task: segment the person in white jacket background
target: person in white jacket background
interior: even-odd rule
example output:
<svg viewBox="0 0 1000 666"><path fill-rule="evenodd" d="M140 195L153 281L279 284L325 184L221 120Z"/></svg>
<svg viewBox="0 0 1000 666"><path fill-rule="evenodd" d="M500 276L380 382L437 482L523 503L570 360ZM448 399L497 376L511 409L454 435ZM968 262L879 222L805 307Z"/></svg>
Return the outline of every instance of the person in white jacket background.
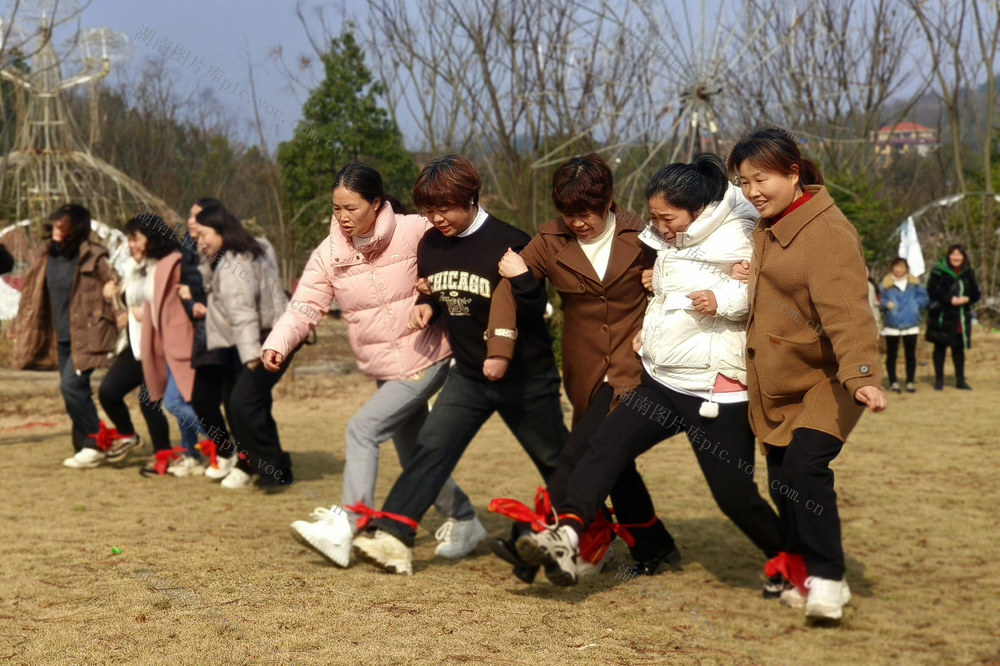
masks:
<svg viewBox="0 0 1000 666"><path fill-rule="evenodd" d="M732 265L751 257L750 233L757 218L756 210L728 180L722 161L715 155L701 154L689 164L673 163L656 173L645 190L652 220L640 238L658 251L650 282L654 295L647 308L643 328L633 342L645 368L639 388L618 395L619 402L591 437L587 451L574 470L567 501L556 508L561 518L557 526L518 539L518 552L525 561L559 567L565 575L549 579L566 584L575 582L578 535L587 528L624 466L665 438L686 433L719 508L750 538L769 560L784 550L777 515L760 495L754 480L754 436L748 421L745 360L745 322L749 308L746 285L729 277ZM785 583L778 579L765 584L764 597L777 599Z"/></svg>

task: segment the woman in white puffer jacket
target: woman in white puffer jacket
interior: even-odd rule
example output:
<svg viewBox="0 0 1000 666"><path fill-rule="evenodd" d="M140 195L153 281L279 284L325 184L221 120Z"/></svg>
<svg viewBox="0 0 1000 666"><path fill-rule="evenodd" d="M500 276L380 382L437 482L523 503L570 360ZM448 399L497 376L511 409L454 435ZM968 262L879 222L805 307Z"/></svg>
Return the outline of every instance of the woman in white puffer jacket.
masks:
<svg viewBox="0 0 1000 666"><path fill-rule="evenodd" d="M749 259L751 254L750 235L757 217L756 210L743 196L739 188L729 184L722 200L708 205L684 231L675 233L665 226L663 234L650 225L639 238L658 251L652 274L653 299L648 304L641 338L643 345L639 352L647 372L676 390L713 393L719 374L745 385L746 373L744 357L746 320L749 306L746 284L729 278L730 268L734 263ZM703 300L715 299L715 315L703 314L695 309L689 294L706 291Z"/></svg>

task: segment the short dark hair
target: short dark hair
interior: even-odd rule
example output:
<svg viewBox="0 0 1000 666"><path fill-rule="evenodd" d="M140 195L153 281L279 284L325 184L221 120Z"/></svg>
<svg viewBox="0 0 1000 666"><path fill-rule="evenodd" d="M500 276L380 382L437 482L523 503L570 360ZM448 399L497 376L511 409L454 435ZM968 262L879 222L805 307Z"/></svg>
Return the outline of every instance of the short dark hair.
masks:
<svg viewBox="0 0 1000 666"><path fill-rule="evenodd" d="M662 196L670 206L682 209L694 215L708 205L722 200L729 185L724 164L718 156L710 153L703 153L694 157L691 163L673 163L659 170L651 179L645 190L647 200L655 196Z"/></svg>
<svg viewBox="0 0 1000 666"><path fill-rule="evenodd" d="M154 259L161 259L179 248L172 230L160 216L149 213L140 213L127 222L124 228L124 232L128 237L136 233L141 234L147 238L146 255Z"/></svg>
<svg viewBox="0 0 1000 666"><path fill-rule="evenodd" d="M481 185L481 181L473 164L462 155L451 154L432 160L422 169L415 183L412 196L415 206L421 210L434 207L459 206L467 210L478 204Z"/></svg>
<svg viewBox="0 0 1000 666"><path fill-rule="evenodd" d="M553 174L552 185L552 199L556 209L560 214L569 216L590 213L602 214L613 205L613 175L610 168L602 157L595 153L574 157L561 165Z"/></svg>
<svg viewBox="0 0 1000 666"><path fill-rule="evenodd" d="M223 206L210 206L199 212L196 217L198 224L211 228L217 232L222 238L222 245L221 250L214 259L218 258L223 252L230 251L237 253L251 253L255 258L261 256L263 249L237 218L233 215Z"/></svg>
<svg viewBox="0 0 1000 666"><path fill-rule="evenodd" d="M92 220L90 211L82 205L71 203L61 206L49 216L45 229L46 234L50 239L48 247L49 254L53 256L60 254L65 257L72 257L76 255L81 244L90 237L92 225ZM51 240L51 233L53 224L64 218L68 218L71 227L70 234L60 243Z"/></svg>
<svg viewBox="0 0 1000 666"><path fill-rule="evenodd" d="M898 264L902 264L906 266L907 270L909 270L909 265L907 260L903 257L897 256L891 261L890 268L894 267Z"/></svg>
<svg viewBox="0 0 1000 666"><path fill-rule="evenodd" d="M819 168L811 161L803 157L794 136L786 129L775 127L755 131L742 137L732 149L727 160L727 170L735 176L743 163L748 161L759 168L782 174L792 173L793 167L797 167L801 185L821 185L825 182Z"/></svg>

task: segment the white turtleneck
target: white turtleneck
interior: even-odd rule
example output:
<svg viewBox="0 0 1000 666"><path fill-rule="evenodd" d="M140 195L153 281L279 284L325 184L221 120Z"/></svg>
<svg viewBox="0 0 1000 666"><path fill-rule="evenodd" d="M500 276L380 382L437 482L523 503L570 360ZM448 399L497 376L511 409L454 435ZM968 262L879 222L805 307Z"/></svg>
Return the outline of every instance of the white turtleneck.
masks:
<svg viewBox="0 0 1000 666"><path fill-rule="evenodd" d="M609 211L605 223L605 227L600 235L590 240L577 239L581 248L593 267L599 279L603 280L607 270L612 246L612 241L615 235L616 219L614 212Z"/></svg>

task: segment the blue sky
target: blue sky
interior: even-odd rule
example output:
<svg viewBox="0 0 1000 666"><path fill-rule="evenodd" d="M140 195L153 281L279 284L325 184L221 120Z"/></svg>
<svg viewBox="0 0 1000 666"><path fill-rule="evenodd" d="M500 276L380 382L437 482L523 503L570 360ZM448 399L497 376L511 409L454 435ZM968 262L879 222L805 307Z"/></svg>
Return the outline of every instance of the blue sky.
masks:
<svg viewBox="0 0 1000 666"><path fill-rule="evenodd" d="M80 24L83 28L110 28L125 34L130 40L131 60L119 65L109 78L110 85L117 85L123 76L134 78L146 59L162 58L157 47L169 52L165 72L182 92L199 91L214 95L224 109L232 112L238 136L256 144L256 134L251 134L253 111L249 90L248 60L253 63L255 87L269 146L273 151L278 141L291 137L307 92L284 76L270 55L276 47L282 46L286 61L295 62L300 54L312 54L302 25L295 13L295 3L290 0L175 0L153 2L139 2L123 0L93 0L82 12ZM325 12L331 32L339 33L341 25L338 19L344 12L343 7ZM311 18L315 2L306 2L305 15ZM316 82L307 71L302 77L307 83ZM357 2L350 5L363 9Z"/></svg>

